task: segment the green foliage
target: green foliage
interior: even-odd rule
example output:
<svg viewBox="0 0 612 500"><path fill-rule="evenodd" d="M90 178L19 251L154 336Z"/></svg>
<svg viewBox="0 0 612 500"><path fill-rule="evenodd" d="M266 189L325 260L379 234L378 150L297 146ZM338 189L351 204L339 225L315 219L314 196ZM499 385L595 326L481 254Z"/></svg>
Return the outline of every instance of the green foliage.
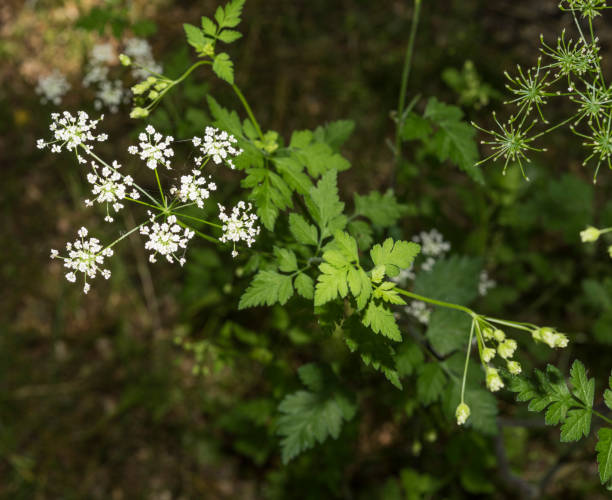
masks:
<svg viewBox="0 0 612 500"><path fill-rule="evenodd" d="M233 64L228 54L222 52L214 56L215 45L217 41L229 44L241 38L242 34L238 31L232 29L240 24L242 11L245 0L232 0L223 7L219 6L216 11L213 20L205 16L201 17L201 28L188 24L183 24L188 42L196 51L200 57L213 57L213 71L222 79L233 85Z"/></svg>
<svg viewBox="0 0 612 500"><path fill-rule="evenodd" d="M272 305L276 303L283 305L290 299L293 294L293 287L291 277L271 271L260 271L255 277L240 299L239 308L240 309L263 305Z"/></svg>
<svg viewBox="0 0 612 500"><path fill-rule="evenodd" d="M388 191L382 194L377 191L373 191L366 195L362 196L356 193L354 194L355 214L364 216L370 219L376 225L382 227L388 227L397 224L399 219L408 213L409 207L397 201L392 191Z"/></svg>
<svg viewBox="0 0 612 500"><path fill-rule="evenodd" d="M281 442L283 463L286 463L305 450L312 448L317 442L322 443L329 437L337 439L340 433L343 422L351 420L355 415L356 407L351 398L342 388L338 379L328 367L312 364L302 365L298 371L301 381L309 390L302 390L289 394L283 399L278 408L282 415L278 420L277 431L283 438Z"/></svg>
<svg viewBox="0 0 612 500"><path fill-rule="evenodd" d="M561 425L561 431L560 438L562 442L577 441L589 435L591 427L591 420L593 413L598 414L593 409L595 382L593 378L588 378L585 366L580 361L575 360L570 370L571 391L567 385L560 371L552 365L547 366L546 372L535 370L536 380L532 381L519 376L511 381L510 390L517 393L517 401L529 402L528 408L532 411L542 411L546 409L545 420L548 425ZM612 429L603 428L598 431L598 439L597 447L600 478L603 484L609 480L612 474L612 466L609 461L612 454ZM609 403L609 389L606 389L604 400ZM612 423L607 418L606 423Z"/></svg>
<svg viewBox="0 0 612 500"><path fill-rule="evenodd" d="M463 121L463 111L458 107L445 104L432 97L428 102L423 117L410 113L404 122L401 133L404 140L420 140L426 153L435 156L440 162L449 161L456 165L469 175L473 180L480 184L484 184L484 178L480 169L475 165L479 158L475 137L475 131L467 122Z"/></svg>
<svg viewBox="0 0 612 500"><path fill-rule="evenodd" d="M390 277L394 277L398 275L401 269L409 268L420 250L420 246L412 242L399 241L395 242L389 237L382 245L378 244L374 246L370 252L370 255L375 266L384 266L386 275Z"/></svg>
<svg viewBox="0 0 612 500"><path fill-rule="evenodd" d="M436 308L431 315L427 328L426 336L432 347L437 354L441 356L445 356L458 349L463 348L466 344L471 321L470 317L462 312L448 309Z"/></svg>
<svg viewBox="0 0 612 500"><path fill-rule="evenodd" d="M468 257L461 257L455 255L447 259L441 259L437 261L430 272L417 274L413 290L418 294L428 296L443 301L461 304L468 304L478 296L478 278L481 267L480 259Z"/></svg>
<svg viewBox="0 0 612 500"><path fill-rule="evenodd" d="M230 84L234 84L234 73L233 64L228 54L223 52L216 55L214 59L212 68L216 75Z"/></svg>

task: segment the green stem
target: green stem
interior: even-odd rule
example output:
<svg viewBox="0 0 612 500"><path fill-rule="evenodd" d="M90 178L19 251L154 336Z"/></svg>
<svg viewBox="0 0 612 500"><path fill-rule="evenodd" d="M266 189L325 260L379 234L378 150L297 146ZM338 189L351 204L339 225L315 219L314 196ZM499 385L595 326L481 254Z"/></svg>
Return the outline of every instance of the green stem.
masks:
<svg viewBox="0 0 612 500"><path fill-rule="evenodd" d="M581 113L578 113L558 124L553 126L546 130L537 134L530 138L530 142L542 136L551 132L557 128L558 128L576 119L580 114Z"/></svg>
<svg viewBox="0 0 612 500"><path fill-rule="evenodd" d="M203 60L193 64L190 68L189 68L177 79L173 81L173 85L180 83L186 78L198 67L204 65L212 65L212 61L207 60Z"/></svg>
<svg viewBox="0 0 612 500"><path fill-rule="evenodd" d="M155 168L155 175L160 193L164 207L167 208L167 206L165 198L161 184L159 177L157 168Z"/></svg>
<svg viewBox="0 0 612 500"><path fill-rule="evenodd" d="M419 21L420 14L421 0L414 0L414 9L411 27L408 44L406 49L401 81L401 85L398 103L397 114L397 120L395 143L395 159L397 164L401 155L401 128L403 121L403 116L405 104L408 80L410 73L414 48L414 44Z"/></svg>
<svg viewBox="0 0 612 500"><path fill-rule="evenodd" d="M472 322L469 337L468 343L468 347L465 361L462 381L461 392L461 403L464 403L464 396L467 376L468 368L473 336L475 324L475 320L473 318Z"/></svg>
<svg viewBox="0 0 612 500"><path fill-rule="evenodd" d="M126 200L143 205L148 207L153 208L157 210L163 211L163 208L159 206L152 205L148 203L129 197L125 197Z"/></svg>
<svg viewBox="0 0 612 500"><path fill-rule="evenodd" d="M528 323L524 323L502 320L495 318L485 316L484 319L487 321L500 324L514 328L531 332L536 326Z"/></svg>
<svg viewBox="0 0 612 500"><path fill-rule="evenodd" d="M232 84L232 88L240 100L243 106L255 128L261 140L265 140L263 134L259 124L255 118L251 108L246 99L236 84Z"/></svg>
<svg viewBox="0 0 612 500"><path fill-rule="evenodd" d="M177 220L177 223L181 226L189 229L202 238L208 241L218 244L221 243L217 239L203 233L191 227L179 220Z"/></svg>
<svg viewBox="0 0 612 500"><path fill-rule="evenodd" d="M191 216L183 214L178 213L174 213L176 216L190 219L212 226L218 228L222 228L222 226L208 221Z"/></svg>
<svg viewBox="0 0 612 500"><path fill-rule="evenodd" d="M420 301L432 304L438 306L458 310L463 312L474 318L478 315L473 311L467 307L452 303L441 301L427 297L405 290L399 288L395 288L396 291L404 295Z"/></svg>
<svg viewBox="0 0 612 500"><path fill-rule="evenodd" d="M599 417L600 419L604 420L607 424L612 425L612 420L606 417L598 411L591 409L592 413Z"/></svg>
<svg viewBox="0 0 612 500"><path fill-rule="evenodd" d="M143 222L137 226L136 226L126 233L115 240L110 244L105 247L107 248L111 248L122 240L127 237L145 224L150 221L145 221Z"/></svg>

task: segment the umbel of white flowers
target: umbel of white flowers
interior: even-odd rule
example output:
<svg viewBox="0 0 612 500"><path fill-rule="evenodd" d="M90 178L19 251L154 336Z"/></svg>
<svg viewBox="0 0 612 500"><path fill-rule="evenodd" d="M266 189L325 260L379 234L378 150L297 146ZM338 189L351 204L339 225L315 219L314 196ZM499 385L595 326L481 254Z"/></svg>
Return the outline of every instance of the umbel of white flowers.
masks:
<svg viewBox="0 0 612 500"><path fill-rule="evenodd" d="M99 272L106 279L110 278L111 271L102 267L104 263L105 258L113 255L112 249L108 248L103 249L98 239L94 238L84 239L88 234L86 227L82 227L78 232L79 239L66 243L67 256L61 256L57 250L51 249L51 259L58 258L64 260L64 266L70 270L65 276L68 281L75 282L77 278L75 272L82 273L84 282L83 290L85 294L89 292L90 285L87 280L89 278L94 279Z"/></svg>
<svg viewBox="0 0 612 500"><path fill-rule="evenodd" d="M138 145L130 146L128 151L140 157L155 173L162 201L156 200L147 190L138 185L130 175L124 175L118 162L107 163L93 152L94 143L106 140L108 135L94 133L100 119L92 120L84 111L78 111L75 117L70 112L53 113L50 128L53 134L52 140L38 139L37 146L41 149L49 148L53 153L60 153L65 149L75 154L80 164L89 164L90 169L86 177L91 186L92 197L84 201L87 207L97 203L106 205L106 222L114 221L111 213L120 211L126 202L132 202L158 209L159 213L148 212L148 219L125 233L104 248L96 238L86 239L88 232L83 226L78 233L79 239L66 245L67 255L62 255L56 250L51 250L51 259L64 259L64 265L70 270L64 275L69 282L76 282L78 272L83 275L83 289L86 294L91 289L88 280L101 274L106 278L110 277L110 270L103 267L105 259L113 254L112 247L127 236L137 231L147 237L144 248L150 252L149 261L156 262L159 254L169 262L184 265L187 246L196 233L178 218L183 217L200 220L181 211L186 208L204 208L205 202L217 188L217 184L201 172L210 159L215 164L223 163L235 169L232 159L241 154L242 150L237 147L237 139L226 132L208 126L203 137L194 137L192 141L203 155L195 160L197 168L191 170L190 174L180 176L180 182L169 189L170 200L165 195L157 171L159 164L171 170L170 160L174 157L173 137L163 135L149 125L138 137ZM222 243L232 242L232 257L238 256L237 243L244 242L250 248L260 231L252 205L240 200L228 213L223 205L219 205L219 218L223 225L208 222L223 231L219 239ZM139 200L142 195L148 198L147 202Z"/></svg>

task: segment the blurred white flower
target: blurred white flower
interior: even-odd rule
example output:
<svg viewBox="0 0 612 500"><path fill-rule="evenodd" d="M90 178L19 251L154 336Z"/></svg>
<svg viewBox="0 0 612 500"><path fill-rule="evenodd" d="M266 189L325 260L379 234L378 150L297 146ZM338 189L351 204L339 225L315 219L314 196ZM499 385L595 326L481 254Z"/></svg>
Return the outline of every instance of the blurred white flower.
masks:
<svg viewBox="0 0 612 500"><path fill-rule="evenodd" d="M39 78L37 85L35 90L37 94L41 95L41 102L44 104L50 102L56 105L61 104L62 99L71 87L64 75L57 70L55 70L50 74Z"/></svg>

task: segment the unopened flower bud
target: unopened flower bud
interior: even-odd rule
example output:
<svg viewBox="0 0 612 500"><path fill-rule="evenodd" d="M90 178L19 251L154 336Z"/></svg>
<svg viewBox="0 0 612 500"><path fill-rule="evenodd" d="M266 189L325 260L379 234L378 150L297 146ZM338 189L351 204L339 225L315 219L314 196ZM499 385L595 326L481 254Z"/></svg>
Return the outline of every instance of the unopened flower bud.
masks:
<svg viewBox="0 0 612 500"><path fill-rule="evenodd" d="M522 370L521 365L516 361L509 361L508 360L507 365L508 370L511 374L516 375L520 374Z"/></svg>
<svg viewBox="0 0 612 500"><path fill-rule="evenodd" d="M498 352L501 357L505 359L508 359L512 357L517 347L516 341L512 339L508 339L498 345Z"/></svg>
<svg viewBox="0 0 612 500"><path fill-rule="evenodd" d="M495 350L491 348L484 348L482 352L482 358L483 362L488 363L495 357Z"/></svg>
<svg viewBox="0 0 612 500"><path fill-rule="evenodd" d="M465 424L471 413L469 406L466 403L462 402L457 406L455 414L457 421L457 425L461 425Z"/></svg>
<svg viewBox="0 0 612 500"><path fill-rule="evenodd" d="M498 329L495 329L492 334L494 339L498 342L503 342L505 339L505 334L502 330Z"/></svg>
<svg viewBox="0 0 612 500"><path fill-rule="evenodd" d="M499 390L505 386L496 368L488 367L486 369L486 384L491 392L495 392Z"/></svg>
<svg viewBox="0 0 612 500"><path fill-rule="evenodd" d="M587 242L593 242L597 241L601 233L600 230L592 226L588 226L586 229L580 232L581 241L584 243Z"/></svg>
<svg viewBox="0 0 612 500"><path fill-rule="evenodd" d="M125 54L120 54L119 56L119 60L122 66L130 66L132 63L132 61L130 57Z"/></svg>
<svg viewBox="0 0 612 500"><path fill-rule="evenodd" d="M134 119L143 118L147 117L149 114L148 110L145 109L140 107L136 107L130 112L130 117Z"/></svg>

